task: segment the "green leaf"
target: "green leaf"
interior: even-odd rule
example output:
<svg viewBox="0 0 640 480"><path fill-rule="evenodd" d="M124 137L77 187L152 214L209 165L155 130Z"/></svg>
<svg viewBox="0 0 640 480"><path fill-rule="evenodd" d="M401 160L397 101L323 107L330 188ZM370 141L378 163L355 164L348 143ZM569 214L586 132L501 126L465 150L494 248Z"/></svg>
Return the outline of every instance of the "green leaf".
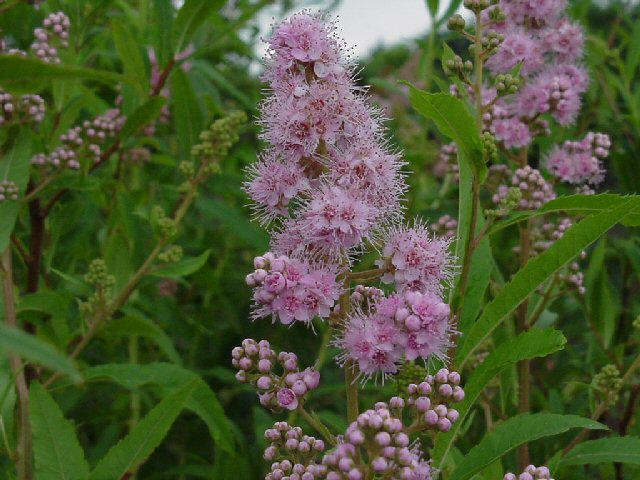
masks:
<svg viewBox="0 0 640 480"><path fill-rule="evenodd" d="M614 194L600 194L596 195L573 195L560 197L544 204L542 207L534 211L519 213L509 218L496 223L490 228L488 233L492 234L505 228L531 218L537 217L545 214L557 212L564 212L574 215L588 215L614 208L631 199L640 197L636 195L623 196ZM640 210L634 209L620 222L629 226L640 226Z"/></svg>
<svg viewBox="0 0 640 480"><path fill-rule="evenodd" d="M588 310L589 308L589 316L595 327L600 331L605 348L609 348L613 339L615 333L616 323L620 310L619 298L614 292L605 263L606 243L606 237L600 240L590 256L588 269L585 275L585 282Z"/></svg>
<svg viewBox="0 0 640 480"><path fill-rule="evenodd" d="M135 134L139 129L155 121L165 103L165 99L159 96L156 96L151 98L146 102L135 110L127 119L121 131L120 135L123 139Z"/></svg>
<svg viewBox="0 0 640 480"><path fill-rule="evenodd" d="M80 79L95 80L108 85L113 85L129 79L117 73L86 68L73 65L66 65L46 63L36 59L14 55L0 55L0 84L4 87L10 88L13 86L36 81L43 82L48 82L55 79Z"/></svg>
<svg viewBox="0 0 640 480"><path fill-rule="evenodd" d="M89 476L89 480L110 480L119 479L128 473L132 472L146 460L165 437L169 429L188 401L197 385L197 381L194 377L173 393L167 396L150 411L135 427L127 436L110 449L107 453L98 463Z"/></svg>
<svg viewBox="0 0 640 480"><path fill-rule="evenodd" d="M559 467L592 464L616 462L634 464L640 464L640 439L636 437L629 436L625 437L617 437L605 438L583 442L577 445L564 456L559 463Z"/></svg>
<svg viewBox="0 0 640 480"><path fill-rule="evenodd" d="M573 415L564 415L545 413L537 414L522 414L511 418L502 423L489 433L474 447L468 452L451 475L450 480L465 480L470 478L492 462L521 445L545 437L563 433L573 428L585 428L595 430L604 430L608 428L604 425L586 418Z"/></svg>
<svg viewBox="0 0 640 480"><path fill-rule="evenodd" d="M101 378L107 378L129 389L134 389L146 384L153 383L169 390L174 390L185 382L195 379L197 383L195 389L185 406L194 412L207 424L210 434L218 446L224 450L231 453L236 449L231 425L214 393L206 383L196 374L177 365L166 363L151 363L146 365L124 364L106 364L89 368L84 371L85 377L89 380Z"/></svg>
<svg viewBox="0 0 640 480"><path fill-rule="evenodd" d="M626 216L630 210L637 208L640 204L640 198L630 198L617 207L586 218L574 225L558 240L551 247L541 254L533 258L520 270L514 276L486 307L478 320L467 334L458 352L456 364L460 367L466 363L472 353L478 346L503 320L510 313L545 281L563 266L574 258L583 250Z"/></svg>
<svg viewBox="0 0 640 480"><path fill-rule="evenodd" d="M0 181L5 179L14 182L19 189L20 195L18 200L7 200L0 202L0 253L6 249L15 224L20 206L20 198L24 192L29 178L29 168L31 145L31 138L27 131L23 130L16 139L12 149L4 156L0 157Z"/></svg>
<svg viewBox="0 0 640 480"><path fill-rule="evenodd" d="M562 333L553 329L532 329L498 346L473 372L465 386L465 399L455 406L460 415L459 419L448 433L438 435L432 456L434 464L441 469L467 415L476 401L482 390L490 380L504 370L522 360L546 356L563 348L566 340Z"/></svg>
<svg viewBox="0 0 640 480"><path fill-rule="evenodd" d="M186 0L180 9L176 18L173 26L175 53L179 53L187 44L195 32L206 19L211 12L215 9L216 10L222 6L224 2L220 0Z"/></svg>
<svg viewBox="0 0 640 480"><path fill-rule="evenodd" d="M439 0L427 0L427 6L432 19L435 19L437 15L439 7Z"/></svg>
<svg viewBox="0 0 640 480"><path fill-rule="evenodd" d="M190 275L194 273L203 267L208 259L211 250L210 249L196 257L185 258L176 263L168 264L153 271L152 275L159 277L167 277L177 279Z"/></svg>
<svg viewBox="0 0 640 480"><path fill-rule="evenodd" d="M114 43L124 67L124 73L134 81L137 92L143 98L147 95L149 84L144 61L140 52L139 43L133 35L131 31L130 27L125 27L122 22L114 21L111 26Z"/></svg>
<svg viewBox="0 0 640 480"><path fill-rule="evenodd" d="M468 164L479 182L483 182L487 174L487 169L483 156L483 150L479 131L476 122L464 101L444 93L428 93L420 90L409 84L410 90L410 100L413 107L422 115L433 120L441 133L455 142L460 153L459 158L460 163L464 162Z"/></svg>
<svg viewBox="0 0 640 480"><path fill-rule="evenodd" d="M125 308L125 316L110 320L104 327L104 332L108 334L122 336L128 336L135 335L147 338L154 341L170 361L176 364L181 364L182 360L174 346L173 341L163 330L150 319L139 313L131 311Z"/></svg>
<svg viewBox="0 0 640 480"><path fill-rule="evenodd" d="M85 459L83 451L76 436L73 424L64 418L62 412L54 400L38 382L32 382L30 386L29 404L30 420L33 438L33 446L35 461L35 472L38 480L86 480L89 475L89 467Z"/></svg>
<svg viewBox="0 0 640 480"><path fill-rule="evenodd" d="M16 328L10 327L3 323L0 326L0 349L14 352L31 362L43 365L49 369L68 375L74 382L79 382L81 377L74 363L61 353L56 350L52 345L41 340L35 336L24 332Z"/></svg>
<svg viewBox="0 0 640 480"><path fill-rule="evenodd" d="M176 69L171 76L171 88L173 103L174 119L174 123L177 135L180 154L182 158L189 158L191 146L195 143L202 129L202 116L196 95L187 75L180 69Z"/></svg>

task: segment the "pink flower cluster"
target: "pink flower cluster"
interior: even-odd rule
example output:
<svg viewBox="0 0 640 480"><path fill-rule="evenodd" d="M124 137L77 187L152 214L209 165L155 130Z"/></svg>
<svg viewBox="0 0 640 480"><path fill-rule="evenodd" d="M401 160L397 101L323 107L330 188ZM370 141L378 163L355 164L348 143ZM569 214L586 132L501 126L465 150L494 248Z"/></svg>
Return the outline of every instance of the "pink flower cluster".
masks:
<svg viewBox="0 0 640 480"><path fill-rule="evenodd" d="M555 194L552 187L544 178L538 170L527 165L516 170L511 177L511 185L502 184L498 186L497 192L492 197L493 202L498 205L505 201L509 193L509 189L514 187L519 189L522 195L517 209L524 210L534 210L539 208L545 203L555 198Z"/></svg>
<svg viewBox="0 0 640 480"><path fill-rule="evenodd" d="M126 117L122 115L119 109L114 108L91 120L85 120L82 125L73 127L60 136L61 145L48 154L43 153L37 154L31 159L31 164L42 166L48 165L57 168L67 168L76 170L80 168L80 160L86 156L92 158L94 163L98 162L102 153L102 146L115 137L126 121Z"/></svg>
<svg viewBox="0 0 640 480"><path fill-rule="evenodd" d="M461 402L464 398L464 391L460 385L460 374L455 371L450 372L443 368L438 371L435 376L429 375L420 384L408 384L406 401L401 397L394 397L390 399L389 404L390 408L398 413L398 417L402 417L401 412L406 404L413 413L412 418L416 418L416 427L420 430L437 430L443 432L448 432L459 417L459 412L447 405L453 402Z"/></svg>
<svg viewBox="0 0 640 480"><path fill-rule="evenodd" d="M397 372L401 359L414 360L419 357L426 359L432 356L443 358L449 343L450 326L449 322L450 308L437 294L427 291L421 293L408 290L402 294L396 294L382 298L367 310L359 311L348 317L342 336L336 340L336 344L344 350L338 359L343 363L350 360L357 365L361 374L365 378L381 374L383 376Z"/></svg>
<svg viewBox="0 0 640 480"><path fill-rule="evenodd" d="M351 69L344 56L342 45L334 35L334 27L321 16L306 11L293 16L276 27L269 43L270 55L264 78L269 83L271 95L261 104L262 137L270 146L254 166L250 167L245 189L256 205L256 214L265 223L279 217L285 219L281 231L274 236L272 248L277 254L291 255L294 250L314 250L331 253L328 260L339 264L348 257L350 251L361 247L364 241L371 238L401 212L400 197L406 187L400 171L402 164L398 156L388 151L378 113L368 104L361 88L355 85Z"/></svg>
<svg viewBox="0 0 640 480"><path fill-rule="evenodd" d="M35 28L34 33L35 41L31 44L31 49L36 56L43 61L49 63L60 63L59 53L57 46L64 48L68 48L68 32L70 25L69 17L62 12L50 13L44 20L42 28Z"/></svg>
<svg viewBox="0 0 640 480"><path fill-rule="evenodd" d="M456 183L459 179L459 169L457 159L458 150L455 143L450 143L442 146L438 156L437 161L433 167L433 173L438 177L443 178L448 174L452 174Z"/></svg>
<svg viewBox="0 0 640 480"><path fill-rule="evenodd" d="M580 26L568 20L565 15L565 2L556 0L535 1L531 0L501 0L498 5L483 12L490 33L502 34L503 40L495 53L487 59L486 65L495 74L505 74L521 63L522 86L516 94L498 98L496 89L485 95L482 101L491 107L485 118L488 130L507 148L520 148L529 145L534 137L548 128L545 121L540 119L540 115L548 114L563 126L573 122L580 108L582 95L588 87L588 75L580 63L583 51L584 36ZM506 14L506 20L500 24L490 20L492 8L499 8Z"/></svg>
<svg viewBox="0 0 640 480"><path fill-rule="evenodd" d="M265 431L265 438L271 442L265 450L263 457L267 461L280 460L271 464L271 471L265 476L265 480L311 480L325 478L327 467L314 461L315 456L325 450L324 441L304 434L300 427L292 427L286 422L276 422L272 428ZM294 459L293 463L287 457Z"/></svg>
<svg viewBox="0 0 640 480"><path fill-rule="evenodd" d="M535 465L528 465L525 469L521 474L517 476L510 472L504 475L503 480L552 480L550 470L545 466L536 467Z"/></svg>
<svg viewBox="0 0 640 480"><path fill-rule="evenodd" d="M449 251L450 239L431 235L426 225L416 222L412 228L403 226L391 229L386 236L381 259L375 262L378 266L387 270L381 279L386 283L394 283L397 291L402 292L406 290L417 291L427 291L441 294L445 283L451 279L452 273L452 257Z"/></svg>
<svg viewBox="0 0 640 480"><path fill-rule="evenodd" d="M39 95L31 94L22 95L16 99L12 94L0 90L0 127L10 123L41 123L44 118L45 108L45 102Z"/></svg>
<svg viewBox="0 0 640 480"><path fill-rule="evenodd" d="M358 416L357 420L350 424L344 436L344 442L339 444L333 452L326 454L321 462L327 469L326 480L364 480L370 471L382 478L418 480L431 480L432 470L429 462L423 459L423 454L418 445L410 446L410 441L401 419L393 415L385 402L378 402L374 409L368 410ZM361 463L363 458L370 459L366 466Z"/></svg>
<svg viewBox="0 0 640 480"><path fill-rule="evenodd" d="M253 383L259 392L260 403L267 408L279 410L280 409L295 410L306 393L319 385L320 377L319 372L312 368L308 368L303 371L299 370L297 357L294 353L282 352L278 354L270 348L270 343L266 340L256 341L252 339L244 339L241 346L235 347L232 351L232 365L239 370L235 376L239 381ZM282 375L277 375L273 370L276 365L276 359L282 369Z"/></svg>
<svg viewBox="0 0 640 480"><path fill-rule="evenodd" d="M602 160L608 157L611 144L608 134L589 132L581 141L566 141L560 146L556 146L549 155L546 166L551 173L562 181L574 184L588 184L595 185L601 183L604 178L604 169L602 165Z"/></svg>
<svg viewBox="0 0 640 480"><path fill-rule="evenodd" d="M436 235L438 235L446 239L454 239L457 234L458 221L454 218L447 214L440 217L435 224L432 225L432 229Z"/></svg>
<svg viewBox="0 0 640 480"><path fill-rule="evenodd" d="M255 271L245 278L248 285L254 287L254 299L255 307L253 313L255 319L271 315L274 321L277 320L286 326L298 321L309 324L316 315L323 318L329 317L330 311L341 292L341 288L336 279L336 269L330 265L315 264L306 259L281 255L276 255L270 251L254 259Z"/></svg>

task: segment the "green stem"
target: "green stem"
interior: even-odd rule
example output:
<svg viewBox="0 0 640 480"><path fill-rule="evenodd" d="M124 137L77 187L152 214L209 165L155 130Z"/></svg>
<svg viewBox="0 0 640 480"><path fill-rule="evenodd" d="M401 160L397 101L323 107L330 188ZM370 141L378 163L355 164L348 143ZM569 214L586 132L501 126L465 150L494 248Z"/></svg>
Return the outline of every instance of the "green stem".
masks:
<svg viewBox="0 0 640 480"><path fill-rule="evenodd" d="M297 409L302 416L308 424L314 428L318 433L320 433L327 442L334 446L337 444L336 438L322 422L316 418L311 414L300 404Z"/></svg>
<svg viewBox="0 0 640 480"><path fill-rule="evenodd" d="M558 275L556 274L549 283L544 291L542 296L534 308L533 312L528 319L526 323L530 328L537 322L547 306L553 297L552 293L554 289L558 282Z"/></svg>
<svg viewBox="0 0 640 480"><path fill-rule="evenodd" d="M530 398L531 390L530 367L530 359L522 360L518 365L519 377L518 404L518 409L519 413L526 413L530 411ZM528 220L520 229L520 269L528 262L530 252L531 241L530 234L530 223ZM517 312L517 325L518 333L529 330L530 326L527 321L528 304L528 299L525 299L519 306ZM523 444L517 449L518 465L521 471L529 464L529 450L527 444Z"/></svg>
<svg viewBox="0 0 640 480"><path fill-rule="evenodd" d="M9 357L11 370L15 380L15 386L18 399L18 442L16 454L17 458L17 480L28 480L32 479L31 457L32 444L29 417L29 391L19 355L11 353ZM2 254L1 262L2 272L2 283L5 319L5 323L12 328L18 328L15 304L11 249L9 245Z"/></svg>

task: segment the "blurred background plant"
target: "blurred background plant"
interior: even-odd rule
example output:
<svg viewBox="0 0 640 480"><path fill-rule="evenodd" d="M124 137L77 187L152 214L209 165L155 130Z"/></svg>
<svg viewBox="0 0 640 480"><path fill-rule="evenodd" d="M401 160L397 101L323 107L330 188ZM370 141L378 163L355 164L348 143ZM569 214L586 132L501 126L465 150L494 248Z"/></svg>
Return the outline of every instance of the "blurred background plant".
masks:
<svg viewBox="0 0 640 480"><path fill-rule="evenodd" d="M210 1L130 0L48 0L44 2L0 0L0 24L3 56L0 60L0 87L14 97L37 92L48 106L38 127L7 120L0 128L0 175L12 173L8 158L26 135L24 162L41 152L48 155L44 166L34 161L30 186L22 185L19 200L0 202L0 227L13 251L13 279L20 292L16 315L21 327L58 351L73 352L93 325L84 321L87 308L100 308L101 288L120 293L160 241L164 242L157 261L76 359L85 380L79 386L60 379L50 391L65 417L73 420L88 463L91 468L178 383L180 372L155 365L168 362L199 375L215 394L203 411L183 412L158 447L136 473L137 478L259 479L265 470L263 433L274 421L257 402L253 390L235 381L229 351L245 337L266 338L280 350L297 351L303 366L314 361L323 341L323 330L316 334L297 324L288 329L249 321L250 291L244 282L254 257L268 249L268 235L251 219L241 187L245 167L254 161L259 147L256 128L250 122L233 130L239 141L206 172L214 175L196 184L192 182L208 151L191 148L212 138L199 134L232 111L242 111L253 120L261 97L259 37L267 33L270 15L279 18L305 7L335 12L341 1L302 2L257 0ZM640 383L636 374L631 386L613 394L598 381L611 373L640 342L640 237L622 229L613 231L589 253L585 298L563 297L543 312L539 324L556 326L568 336L570 347L533 365L535 410L589 416L604 394L611 406L602 420L619 433L640 435L637 407ZM579 119L573 127L555 129L536 146L541 149L595 129L610 134L613 146L604 188L622 194L640 193L640 8L635 2L571 0L571 15L587 28L586 63L593 78ZM411 42L381 46L361 57L360 81L391 118L391 144L403 151L411 171L408 216L420 215L435 224L444 215L457 216L457 187L452 175L433 175L443 141L431 124L412 110L402 79L432 92L448 88L441 64L444 40L457 52L464 47L446 29L446 20L462 3L426 1L425 15L432 15L437 26ZM98 159L60 170L51 159L65 132L116 107L119 111L104 128L116 135L99 146ZM486 400L463 426L465 434L452 456L455 461L483 436L488 408L495 422L517 410L515 371L506 371L487 389L494 401ZM69 17L68 47L58 46L61 69L38 70L31 64L15 63L15 48L27 52L47 15L60 11ZM332 360L336 351L329 347L321 358L322 382L308 397L321 421L337 431L345 431L342 375ZM16 431L14 377L7 354L2 356L0 374L2 444L0 468L5 478L15 478ZM638 478L638 467L606 464L560 469L561 478ZM360 400L364 406L399 392L413 375L408 371L383 386L368 383ZM536 458L549 459L570 437L563 436L531 446ZM174 208L192 187L199 192L182 220L172 223ZM499 265L508 261L509 229L494 240L493 253ZM37 363L11 336L3 330L0 350L16 352ZM27 380L47 382L49 371L28 365L24 369ZM477 478L496 478L503 468L499 464ZM147 366L125 370L103 364L138 364ZM12 207L21 204L13 232ZM119 71L127 78L107 75Z"/></svg>

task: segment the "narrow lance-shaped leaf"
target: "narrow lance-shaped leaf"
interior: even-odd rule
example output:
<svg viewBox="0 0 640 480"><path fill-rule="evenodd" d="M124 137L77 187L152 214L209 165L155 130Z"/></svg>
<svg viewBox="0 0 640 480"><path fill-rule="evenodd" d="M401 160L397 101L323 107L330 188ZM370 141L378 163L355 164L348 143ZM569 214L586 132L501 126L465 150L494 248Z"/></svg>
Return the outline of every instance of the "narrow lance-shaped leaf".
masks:
<svg viewBox="0 0 640 480"><path fill-rule="evenodd" d="M134 37L131 31L121 22L116 21L112 23L111 29L113 34L114 43L124 67L124 73L131 78L135 85L138 95L143 96L147 94L149 84L144 61L140 52L139 43Z"/></svg>
<svg viewBox="0 0 640 480"><path fill-rule="evenodd" d="M73 424L65 418L55 401L38 382L32 382L30 386L29 410L33 441L36 479L41 480L86 480L89 475L89 467L85 459L83 451L76 436Z"/></svg>
<svg viewBox="0 0 640 480"><path fill-rule="evenodd" d="M195 257L184 258L178 262L161 267L153 271L153 275L160 277L179 278L190 275L201 269L205 264L210 254L211 250L207 250L200 255Z"/></svg>
<svg viewBox="0 0 640 480"><path fill-rule="evenodd" d="M163 440L171 426L181 411L196 387L196 379L192 379L175 392L167 396L148 413L125 438L109 450L105 456L100 460L89 476L89 480L109 480L120 479L128 473L134 472L151 454Z"/></svg>
<svg viewBox="0 0 640 480"><path fill-rule="evenodd" d="M577 445L562 458L559 464L560 467L615 462L634 464L640 465L640 439L636 437L628 436L626 437L617 437L605 438L583 442Z"/></svg>
<svg viewBox="0 0 640 480"><path fill-rule="evenodd" d="M24 332L16 328L10 327L3 323L0 323L0 350L9 350L16 353L25 359L31 362L42 365L48 369L68 375L73 381L77 382L81 380L81 376L76 368L75 364L64 355L56 350L51 344L47 343L33 335Z"/></svg>
<svg viewBox="0 0 640 480"><path fill-rule="evenodd" d="M639 208L640 198L631 198L616 208L586 218L566 231L562 237L543 253L533 258L519 271L514 275L512 279L485 308L481 316L466 336L458 352L456 365L460 366L464 365L471 354L478 346L503 320L511 312L546 280L563 266L570 261L628 214L631 209Z"/></svg>
<svg viewBox="0 0 640 480"><path fill-rule="evenodd" d="M537 414L522 414L508 419L491 432L485 435L478 445L472 448L459 464L452 474L449 480L467 480L491 463L521 445L542 438L559 434L574 428L585 428L595 430L606 430L607 426L595 421L574 415L564 415L545 413Z"/></svg>
<svg viewBox="0 0 640 480"><path fill-rule="evenodd" d="M553 329L533 329L519 335L511 340L500 345L475 369L464 387L465 391L465 399L455 407L459 411L460 417L449 432L438 435L432 456L434 465L441 469L463 423L471 408L475 403L482 390L490 380L507 368L523 360L546 356L563 348L566 340L562 333Z"/></svg>

